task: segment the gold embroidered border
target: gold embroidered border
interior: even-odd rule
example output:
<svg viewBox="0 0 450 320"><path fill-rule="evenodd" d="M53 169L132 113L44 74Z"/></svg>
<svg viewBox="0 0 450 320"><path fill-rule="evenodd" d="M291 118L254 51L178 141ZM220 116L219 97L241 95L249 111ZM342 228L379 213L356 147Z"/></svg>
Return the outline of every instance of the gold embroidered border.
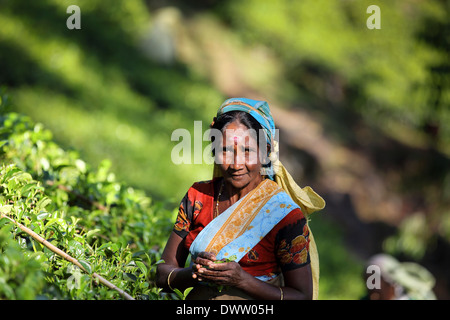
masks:
<svg viewBox="0 0 450 320"><path fill-rule="evenodd" d="M277 194L283 190L280 188L278 188L270 192L267 196L253 212L251 215L251 218L247 219L244 226L241 230L239 234L234 238L236 238L242 235L248 227L253 220L254 218L266 204L271 198L273 196Z"/></svg>
<svg viewBox="0 0 450 320"><path fill-rule="evenodd" d="M272 196L281 191L281 188L274 182L267 179L262 182L259 186L252 190L230 215L221 227L216 233L204 251L212 252L216 254L226 245L239 236L243 234L256 215ZM252 200L258 199L263 197L265 199L261 202ZM243 216L246 212L251 214ZM269 186L265 186L271 182L272 182Z"/></svg>

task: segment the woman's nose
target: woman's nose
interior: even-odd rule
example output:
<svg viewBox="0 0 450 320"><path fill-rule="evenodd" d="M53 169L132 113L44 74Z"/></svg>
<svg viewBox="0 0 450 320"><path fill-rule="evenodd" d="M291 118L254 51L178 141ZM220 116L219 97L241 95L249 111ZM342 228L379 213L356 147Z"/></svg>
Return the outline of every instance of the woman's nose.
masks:
<svg viewBox="0 0 450 320"><path fill-rule="evenodd" d="M245 153L239 150L239 148L234 148L233 161L234 162L230 165L231 169L236 170L240 170L244 168L245 166Z"/></svg>

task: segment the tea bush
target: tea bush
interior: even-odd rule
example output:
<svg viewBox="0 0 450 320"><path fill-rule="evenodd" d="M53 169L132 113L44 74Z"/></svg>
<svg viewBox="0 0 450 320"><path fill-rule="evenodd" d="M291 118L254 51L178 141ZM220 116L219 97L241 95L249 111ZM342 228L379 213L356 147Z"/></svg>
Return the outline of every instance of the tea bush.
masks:
<svg viewBox="0 0 450 320"><path fill-rule="evenodd" d="M6 225L6 220L0 220L0 299L31 299L35 298L37 293L44 287L44 274L41 269L39 262L39 253L34 253L30 251L24 252L18 243L12 237L12 233L13 229L11 225Z"/></svg>
<svg viewBox="0 0 450 320"><path fill-rule="evenodd" d="M77 152L62 150L52 139L52 134L41 125L33 123L28 117L14 113L7 113L4 106L0 106L0 212L3 216L0 220L0 299L121 299L120 294L100 284L92 273L98 274L137 299L171 299L177 296L162 294L154 284L155 264L159 261L161 249L170 230L175 212L165 209L163 203L155 203L141 191L134 189L116 181L115 175L109 171L110 161L105 161L95 170L79 158ZM79 261L88 272L83 271L33 239L4 216L9 217L29 228L54 245Z"/></svg>

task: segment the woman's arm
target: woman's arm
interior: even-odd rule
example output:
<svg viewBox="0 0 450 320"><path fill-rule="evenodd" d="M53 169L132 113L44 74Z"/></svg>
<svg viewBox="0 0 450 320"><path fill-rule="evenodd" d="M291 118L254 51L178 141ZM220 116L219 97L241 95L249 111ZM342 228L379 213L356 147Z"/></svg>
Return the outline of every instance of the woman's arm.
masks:
<svg viewBox="0 0 450 320"><path fill-rule="evenodd" d="M222 263L218 264L203 262L209 268L199 268L198 275L201 279L222 285L234 286L242 290L254 298L262 300L305 300L312 299L313 290L311 269L309 264L299 268L292 270L283 273L285 283L285 287L280 288L257 279L242 269L238 263L234 262Z"/></svg>
<svg viewBox="0 0 450 320"><path fill-rule="evenodd" d="M249 274L248 280L237 285L237 287L256 299L265 300L311 300L313 292L312 287L312 279L310 265L307 265L303 267L283 273L285 284L282 288L267 283L257 279Z"/></svg>
<svg viewBox="0 0 450 320"><path fill-rule="evenodd" d="M183 244L184 239L182 238L174 232L172 232L169 238L161 257L164 263L157 265L156 281L156 285L165 291L169 291L176 288L182 291L187 288L194 286L197 282L197 280L193 278L192 267L184 268L187 257L189 253ZM169 288L168 277L170 275L170 286Z"/></svg>

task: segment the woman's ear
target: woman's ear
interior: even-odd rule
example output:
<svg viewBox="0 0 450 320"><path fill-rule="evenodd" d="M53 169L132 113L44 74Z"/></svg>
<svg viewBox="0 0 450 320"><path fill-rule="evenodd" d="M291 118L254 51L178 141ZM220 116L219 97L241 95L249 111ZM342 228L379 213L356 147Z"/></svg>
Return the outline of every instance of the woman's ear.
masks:
<svg viewBox="0 0 450 320"><path fill-rule="evenodd" d="M210 128L213 128L214 125L217 120L217 117L214 117L213 120L210 125Z"/></svg>
<svg viewBox="0 0 450 320"><path fill-rule="evenodd" d="M267 144L266 153L262 153L260 161L262 165L262 166L266 166L270 164L270 160L269 155L270 157L271 148L270 144Z"/></svg>

